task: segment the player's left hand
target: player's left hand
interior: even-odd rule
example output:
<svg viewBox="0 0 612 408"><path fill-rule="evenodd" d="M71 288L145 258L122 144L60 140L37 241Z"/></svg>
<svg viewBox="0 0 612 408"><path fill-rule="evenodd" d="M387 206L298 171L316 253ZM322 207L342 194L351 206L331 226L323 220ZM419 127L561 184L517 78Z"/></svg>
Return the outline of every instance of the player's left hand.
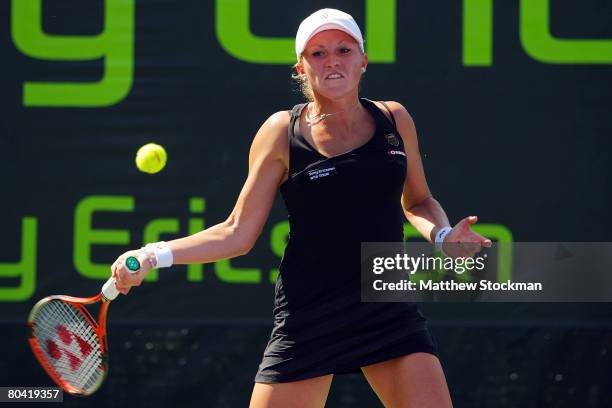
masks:
<svg viewBox="0 0 612 408"><path fill-rule="evenodd" d="M482 247L491 247L492 243L491 240L476 233L470 229L470 225L475 224L478 220L478 216L468 216L457 223L445 237L442 248L446 255L453 258L464 257L471 257L481 251Z"/></svg>

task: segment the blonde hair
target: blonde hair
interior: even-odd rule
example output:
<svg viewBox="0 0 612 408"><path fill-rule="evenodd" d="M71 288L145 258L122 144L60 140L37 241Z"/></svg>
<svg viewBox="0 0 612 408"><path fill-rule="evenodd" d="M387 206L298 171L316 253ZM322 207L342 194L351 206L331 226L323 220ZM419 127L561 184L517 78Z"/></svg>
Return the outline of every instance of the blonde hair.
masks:
<svg viewBox="0 0 612 408"><path fill-rule="evenodd" d="M302 56L300 56L300 60L292 66L293 73L292 71L291 78L295 80L301 92L305 99L309 102L314 102L314 93L312 87L307 78L305 74L300 74L297 69L297 65L301 63Z"/></svg>

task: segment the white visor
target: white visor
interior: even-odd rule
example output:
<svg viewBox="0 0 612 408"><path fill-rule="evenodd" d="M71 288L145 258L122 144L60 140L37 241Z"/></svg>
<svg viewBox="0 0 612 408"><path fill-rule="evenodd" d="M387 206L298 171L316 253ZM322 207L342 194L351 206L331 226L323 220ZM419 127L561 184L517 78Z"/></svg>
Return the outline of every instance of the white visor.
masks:
<svg viewBox="0 0 612 408"><path fill-rule="evenodd" d="M303 20L298 29L296 36L295 48L298 61L307 43L313 36L322 31L333 29L337 29L343 31L353 37L358 44L362 52L364 52L363 38L360 30L354 19L348 14L336 9L325 8L317 11Z"/></svg>

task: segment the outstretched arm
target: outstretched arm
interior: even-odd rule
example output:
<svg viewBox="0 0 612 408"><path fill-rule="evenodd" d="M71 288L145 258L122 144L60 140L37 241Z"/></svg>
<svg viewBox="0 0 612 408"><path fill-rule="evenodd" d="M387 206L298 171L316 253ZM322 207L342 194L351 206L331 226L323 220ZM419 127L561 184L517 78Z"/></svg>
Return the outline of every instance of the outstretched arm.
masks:
<svg viewBox="0 0 612 408"><path fill-rule="evenodd" d="M234 208L225 221L192 235L167 242L171 250L174 264L207 263L248 253L254 245L264 226L274 201L277 189L287 171L288 165L288 152L287 129L289 117L286 111L273 114L261 127L253 140L249 155L249 169L247 178L240 193ZM138 286L152 267L147 258L138 250L124 252L111 266L112 274L117 280L116 288L126 295L132 286ZM136 256L141 262L141 269L136 273L128 273L125 268L124 261L128 256Z"/></svg>
<svg viewBox="0 0 612 408"><path fill-rule="evenodd" d="M252 144L249 156L249 172L234 208L225 221L193 235L168 242L172 251L175 264L205 263L246 254L250 251L260 234L267 219L275 197L278 186L287 170L286 158L287 144L287 127L286 120L288 116L286 112L279 112L268 119L263 125L257 134Z"/></svg>

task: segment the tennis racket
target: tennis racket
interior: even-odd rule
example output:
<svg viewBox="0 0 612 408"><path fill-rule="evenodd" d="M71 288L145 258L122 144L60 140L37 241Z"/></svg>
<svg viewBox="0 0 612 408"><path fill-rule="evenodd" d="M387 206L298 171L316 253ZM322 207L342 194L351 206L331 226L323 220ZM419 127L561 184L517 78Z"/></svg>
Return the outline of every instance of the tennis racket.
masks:
<svg viewBox="0 0 612 408"><path fill-rule="evenodd" d="M34 354L44 369L57 385L70 394L87 396L93 394L102 384L108 370L108 350L106 324L107 313L111 301L115 299L119 293L115 286L115 277L110 277L103 286L100 293L93 297L83 298L61 295L48 296L36 303L29 314L28 323L30 330L28 341ZM135 257L129 257L126 261L127 271L136 272L141 266ZM95 304L101 302L97 322L92 316L85 306Z"/></svg>

